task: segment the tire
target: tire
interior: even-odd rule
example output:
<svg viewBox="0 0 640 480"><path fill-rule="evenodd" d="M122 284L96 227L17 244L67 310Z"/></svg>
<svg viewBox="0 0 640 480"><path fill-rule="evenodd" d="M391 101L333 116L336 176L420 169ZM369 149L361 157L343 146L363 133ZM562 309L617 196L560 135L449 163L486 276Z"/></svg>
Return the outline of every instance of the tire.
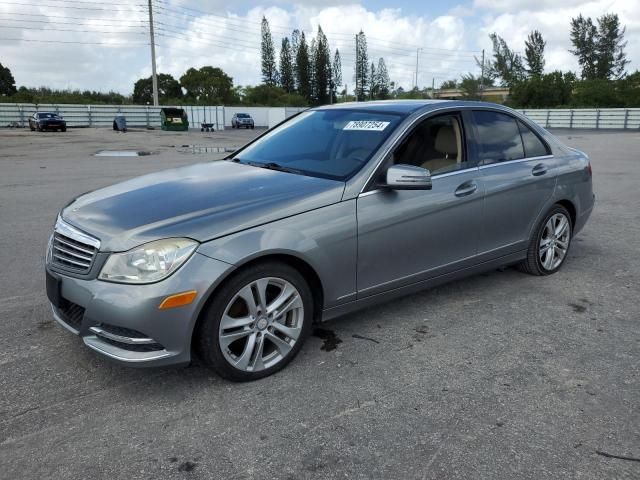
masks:
<svg viewBox="0 0 640 480"><path fill-rule="evenodd" d="M41 126L39 125L38 124L36 128L38 132L43 132L43 130Z"/></svg>
<svg viewBox="0 0 640 480"><path fill-rule="evenodd" d="M573 227L570 214L566 208L557 204L550 209L537 226L530 240L526 259L517 265L518 269L529 274L539 276L551 275L560 269L566 259L570 247Z"/></svg>
<svg viewBox="0 0 640 480"><path fill-rule="evenodd" d="M30 125L30 127L29 127L31 132L35 131L36 130L35 127L34 127Z"/></svg>
<svg viewBox="0 0 640 480"><path fill-rule="evenodd" d="M310 332L313 319L313 298L308 284L300 272L286 264L271 261L252 266L239 271L223 283L201 317L194 343L203 362L221 376L232 381L252 381L268 376L282 369L296 356ZM265 317L255 294L262 290L268 316ZM288 306L278 313L279 302ZM248 303L244 298L252 298ZM274 317L270 309L277 313Z"/></svg>
<svg viewBox="0 0 640 480"><path fill-rule="evenodd" d="M250 129L251 127L252 131L254 129L254 125L251 125Z"/></svg>
<svg viewBox="0 0 640 480"><path fill-rule="evenodd" d="M67 131L66 127L62 127L61 130L61 132L66 132Z"/></svg>

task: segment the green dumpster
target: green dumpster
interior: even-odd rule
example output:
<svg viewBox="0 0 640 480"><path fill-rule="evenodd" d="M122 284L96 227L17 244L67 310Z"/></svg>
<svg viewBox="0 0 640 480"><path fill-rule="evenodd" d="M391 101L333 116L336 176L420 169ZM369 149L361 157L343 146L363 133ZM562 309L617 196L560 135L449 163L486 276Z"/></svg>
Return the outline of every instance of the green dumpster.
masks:
<svg viewBox="0 0 640 480"><path fill-rule="evenodd" d="M184 109L180 108L162 108L160 112L161 122L161 130L180 131L187 131L189 127L188 117Z"/></svg>

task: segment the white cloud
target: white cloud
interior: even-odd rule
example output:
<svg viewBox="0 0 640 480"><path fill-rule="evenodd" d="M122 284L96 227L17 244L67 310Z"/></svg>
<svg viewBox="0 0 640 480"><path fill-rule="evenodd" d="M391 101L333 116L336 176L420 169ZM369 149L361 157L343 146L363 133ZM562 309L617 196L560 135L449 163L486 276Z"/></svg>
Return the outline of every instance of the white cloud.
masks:
<svg viewBox="0 0 640 480"><path fill-rule="evenodd" d="M419 56L419 85L430 85L433 77L438 85L442 81L476 69L473 55L484 47L490 55L491 49L488 34L495 31L506 39L512 48L523 52L526 35L533 29L539 29L547 41L547 69L577 69L575 58L569 52L569 20L579 14L595 17L607 12L618 13L623 24L627 26L628 54L632 62L630 69L638 68L640 59L640 3L636 0L536 0L475 0L472 4L452 5L447 14L438 16L408 14L398 6L375 11L349 0L310 1L276 0L266 6L261 2L250 0L247 7L223 1L168 0L160 3L156 16L158 70L179 77L188 67L208 65L219 66L234 78L235 84L255 84L260 82L260 22L263 14L269 19L275 44L278 49L281 38L296 28L304 29L309 39L321 24L334 51L337 47L342 54L343 82L353 88L353 67L356 33L362 28L367 35L370 61L385 58L392 80L409 89L415 79L416 47L424 47ZM146 13L138 4L109 6L106 10L75 10L37 6L22 6L0 3L0 38L15 38L32 41L0 41L0 62L12 69L18 85L105 90L113 89L129 94L136 79L150 74L150 55L145 25ZM99 42L108 45L80 45L48 42L53 41ZM206 10L216 14L204 15L181 7ZM50 30L88 30L74 33ZM242 14L234 13L239 8L250 8ZM6 28L10 26L21 26L30 28ZM24 20L39 20L27 24Z"/></svg>
<svg viewBox="0 0 640 480"><path fill-rule="evenodd" d="M500 12L500 6L504 4L505 13L483 14L483 25L478 31L477 43L491 51L488 35L494 31L504 38L512 49L523 53L525 39L532 29L540 30L547 43L546 52L546 71L571 69L578 72L578 66L575 56L568 51L572 48L569 36L571 18L576 17L581 13L594 19L606 13L617 13L620 17L622 24L627 26L626 38L629 42L626 50L632 63L627 70L638 68L640 57L640 1L620 1L602 0L587 2L581 2L577 0L566 0L559 6L553 6L553 0L541 0L534 2L523 0L508 1L502 0L495 2L487 0L475 0L475 7L480 8L492 6L493 10Z"/></svg>

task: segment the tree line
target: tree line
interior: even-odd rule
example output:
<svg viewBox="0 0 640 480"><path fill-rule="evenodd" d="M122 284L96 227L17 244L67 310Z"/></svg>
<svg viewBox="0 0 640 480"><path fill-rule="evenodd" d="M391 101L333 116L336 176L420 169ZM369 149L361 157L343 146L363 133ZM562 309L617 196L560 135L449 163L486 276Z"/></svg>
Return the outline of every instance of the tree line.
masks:
<svg viewBox="0 0 640 480"><path fill-rule="evenodd" d="M544 74L546 41L538 30L531 31L524 43L524 56L510 47L504 39L495 33L490 34L493 52L491 58L484 61L476 59L477 65L481 72L477 77L471 73L463 75L460 80L450 80L443 83L440 88L461 88L467 98L477 99L483 96L481 91L483 87L498 85L509 88L508 105L521 108L580 107L627 107L640 106L640 71L627 75L626 68L629 62L625 49L628 43L624 40L626 28L621 23L617 14L605 14L595 20L581 15L571 19L570 26L571 53L576 56L581 71L577 72L556 70Z"/></svg>
<svg viewBox="0 0 640 480"><path fill-rule="evenodd" d="M340 52L336 48L333 58L327 37L319 25L315 37L308 41L305 32L297 29L293 30L291 37L282 37L279 59L277 57L268 20L264 16L261 25L261 62L262 84L269 88L278 89L290 95L297 95L302 98L310 105L321 105L347 99L347 89L343 84L342 65ZM384 58L379 58L377 64L368 62L366 35L361 30L356 37L356 58L354 75L355 89L355 99L360 100L390 98L392 86Z"/></svg>
<svg viewBox="0 0 640 480"><path fill-rule="evenodd" d="M343 80L341 55L338 49L333 52L320 25L314 38L308 39L304 31L296 30L280 40L280 53L276 52L268 20L263 16L261 31L261 84L256 86L236 86L229 75L218 67L208 66L187 69L179 79L163 72L158 75L159 101L166 105L195 104L205 105L290 106L312 106L340 101L397 98L427 98L435 96L431 89L414 89L406 91L390 80L384 58L369 62L366 34L361 30L355 37L356 47L353 77L353 95L348 95ZM476 59L479 74L469 73L442 83L440 89L458 88L469 99L497 100L483 91L488 87L501 86L509 88L508 104L521 108L582 107L640 107L640 70L630 75L625 71L629 63L626 52L625 29L617 14L605 14L595 20L579 15L570 21L571 53L576 55L580 72L557 70L545 73L545 55L546 43L540 30L533 30L524 42L524 54L517 52L497 32L490 35L493 53L488 58ZM0 63L0 99L13 102L44 103L152 104L152 78L137 79L131 97L115 92L56 90L45 87L36 88L16 87L11 71Z"/></svg>

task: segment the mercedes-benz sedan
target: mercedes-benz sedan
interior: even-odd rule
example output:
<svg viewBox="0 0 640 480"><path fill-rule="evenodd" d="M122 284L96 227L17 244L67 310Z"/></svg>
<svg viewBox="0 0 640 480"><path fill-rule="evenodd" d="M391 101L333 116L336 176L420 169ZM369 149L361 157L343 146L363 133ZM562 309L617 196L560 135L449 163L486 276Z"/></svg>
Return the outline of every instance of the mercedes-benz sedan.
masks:
<svg viewBox="0 0 640 480"><path fill-rule="evenodd" d="M483 103L440 101L394 101L334 105L308 110L273 128L223 161L208 162L148 175L79 196L60 212L46 255L46 289L56 320L96 352L126 365L153 366L190 363L192 350L221 375L232 380L250 380L269 375L286 365L298 353L314 322L330 319L369 305L475 273L511 264L532 275L551 275L564 264L573 237L583 228L594 206L591 166L586 155L569 147L519 113L504 107Z"/></svg>

